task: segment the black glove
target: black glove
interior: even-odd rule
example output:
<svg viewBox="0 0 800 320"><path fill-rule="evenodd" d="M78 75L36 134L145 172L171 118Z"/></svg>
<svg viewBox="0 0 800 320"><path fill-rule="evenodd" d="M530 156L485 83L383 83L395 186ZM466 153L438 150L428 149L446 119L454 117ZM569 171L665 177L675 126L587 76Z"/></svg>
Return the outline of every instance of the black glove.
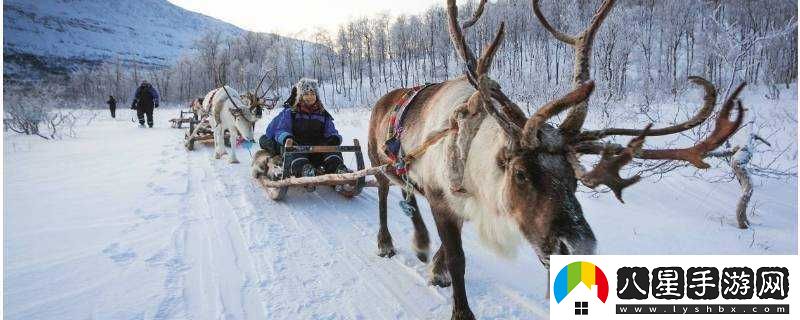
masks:
<svg viewBox="0 0 800 320"><path fill-rule="evenodd" d="M337 136L338 135L334 135L329 137L325 140L325 144L331 146L337 146L341 144L341 137Z"/></svg>

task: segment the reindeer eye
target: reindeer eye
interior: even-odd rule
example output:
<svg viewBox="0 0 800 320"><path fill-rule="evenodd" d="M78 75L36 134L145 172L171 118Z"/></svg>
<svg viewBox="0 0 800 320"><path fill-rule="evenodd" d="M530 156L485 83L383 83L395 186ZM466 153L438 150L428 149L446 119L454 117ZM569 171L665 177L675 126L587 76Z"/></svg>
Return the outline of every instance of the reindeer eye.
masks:
<svg viewBox="0 0 800 320"><path fill-rule="evenodd" d="M524 172L520 170L516 170L514 174L514 177L516 182L521 184L526 182L527 180L527 178Z"/></svg>

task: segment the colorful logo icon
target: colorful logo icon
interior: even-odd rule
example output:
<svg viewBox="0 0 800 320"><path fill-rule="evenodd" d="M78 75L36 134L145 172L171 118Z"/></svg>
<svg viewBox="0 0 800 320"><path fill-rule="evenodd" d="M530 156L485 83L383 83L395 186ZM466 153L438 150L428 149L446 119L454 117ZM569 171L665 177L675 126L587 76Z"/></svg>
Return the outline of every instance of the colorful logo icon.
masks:
<svg viewBox="0 0 800 320"><path fill-rule="evenodd" d="M569 264L561 269L555 278L553 292L557 303L560 303L569 293L581 283L585 284L590 290L593 285L597 285L597 298L604 303L608 296L608 284L606 276L600 268L589 262L581 261L577 261Z"/></svg>

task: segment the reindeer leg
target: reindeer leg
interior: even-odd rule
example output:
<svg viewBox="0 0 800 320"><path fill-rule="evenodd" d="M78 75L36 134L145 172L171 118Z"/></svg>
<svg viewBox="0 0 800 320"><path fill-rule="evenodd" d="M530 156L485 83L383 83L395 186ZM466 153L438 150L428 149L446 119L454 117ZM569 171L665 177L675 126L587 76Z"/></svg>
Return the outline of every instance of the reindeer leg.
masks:
<svg viewBox="0 0 800 320"><path fill-rule="evenodd" d="M418 259L422 262L427 262L430 249L430 241L427 228L424 221L421 217L420 211L414 194L407 195L407 191L403 190L402 192L404 197L408 197L410 200L410 204L414 210L411 218L414 228L414 234L412 242L412 247L416 254Z"/></svg>
<svg viewBox="0 0 800 320"><path fill-rule="evenodd" d="M465 266L465 259L461 239L461 219L448 207L444 201L438 201L431 199L432 204L431 208L442 244L445 250L445 256L448 269L452 279L453 293L453 310L451 319L476 319L469 307L466 293L464 280Z"/></svg>
<svg viewBox="0 0 800 320"><path fill-rule="evenodd" d="M216 126L213 130L214 141L215 149L215 153L214 155L215 159L219 159L225 154L224 145L224 140L223 142L224 137L223 130L221 126Z"/></svg>
<svg viewBox="0 0 800 320"><path fill-rule="evenodd" d="M235 148L236 146L236 142L238 139L239 135L238 130L234 129L235 130L230 130L230 138L229 136L230 144L230 148L229 161L232 165L240 162L236 156L236 152Z"/></svg>
<svg viewBox="0 0 800 320"><path fill-rule="evenodd" d="M392 243L392 239L388 229L387 220L387 209L388 193L390 184L389 179L381 175L376 175L376 178L379 184L378 190L379 198L379 214L380 226L377 238L378 240L378 255L382 257L390 258L396 253Z"/></svg>
<svg viewBox="0 0 800 320"><path fill-rule="evenodd" d="M444 247L440 246L433 258L432 264L430 270L429 285L437 286L442 288L450 286L452 282L446 263L445 252Z"/></svg>

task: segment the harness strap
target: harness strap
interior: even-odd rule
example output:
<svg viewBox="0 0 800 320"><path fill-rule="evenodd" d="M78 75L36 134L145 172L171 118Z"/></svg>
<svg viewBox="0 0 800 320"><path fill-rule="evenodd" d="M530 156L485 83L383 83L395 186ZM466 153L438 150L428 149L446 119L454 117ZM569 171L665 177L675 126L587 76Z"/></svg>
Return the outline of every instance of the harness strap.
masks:
<svg viewBox="0 0 800 320"><path fill-rule="evenodd" d="M426 84L413 87L408 90L400 97L396 101L391 114L388 120L387 133L387 139L384 143L384 151L389 158L393 161L401 160L403 152L400 142L400 137L402 136L404 129L402 125L405 113L407 108L419 92L434 84L431 83L426 83Z"/></svg>
<svg viewBox="0 0 800 320"><path fill-rule="evenodd" d="M449 128L443 129L428 136L428 138L419 146L410 152L406 154L402 159L407 165L411 162L419 157L426 152L428 148L446 136L451 132L454 131L454 128L450 127Z"/></svg>

